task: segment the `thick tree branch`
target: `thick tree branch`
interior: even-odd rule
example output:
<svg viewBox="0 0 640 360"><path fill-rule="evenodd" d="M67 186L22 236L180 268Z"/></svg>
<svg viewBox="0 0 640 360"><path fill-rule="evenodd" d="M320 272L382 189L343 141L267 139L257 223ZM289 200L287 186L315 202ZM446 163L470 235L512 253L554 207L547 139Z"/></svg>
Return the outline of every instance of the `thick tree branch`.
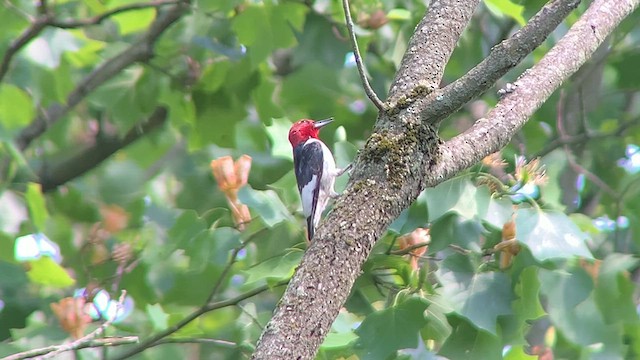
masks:
<svg viewBox="0 0 640 360"><path fill-rule="evenodd" d="M375 242L398 215L411 204L423 189L423 181L429 158L435 154L434 144L438 141L435 129L422 123L411 105L411 99L424 96L422 92L435 89L441 81L445 65L451 54L478 1L440 0L432 2L427 13L416 30L392 87L392 103L401 102L401 106L389 112L380 112L374 135L370 137L355 163L351 179L343 195L336 203L334 209L320 226L296 273L281 300L272 318L262 334L253 357L257 359L313 359L339 311L345 302L364 262Z"/></svg>
<svg viewBox="0 0 640 360"><path fill-rule="evenodd" d="M366 94L379 111L385 111L385 107L384 105L375 92L368 81L366 68L362 59L354 29L353 19L352 21L349 5L349 0L342 0L343 7L347 29L349 34L354 56L359 74Z"/></svg>
<svg viewBox="0 0 640 360"><path fill-rule="evenodd" d="M38 7L38 12L39 16L33 20L31 25L16 39L13 41L5 52L0 65L0 83L8 71L10 64L14 56L25 46L32 40L38 36L42 30L48 26L56 27L66 29L99 24L110 17L124 12L152 7L157 8L165 5L178 4L181 0L157 0L146 3L140 3L130 4L115 8L102 14L86 19L79 19L59 20L55 18L54 14L50 12L46 5L46 1L41 1Z"/></svg>
<svg viewBox="0 0 640 360"><path fill-rule="evenodd" d="M17 137L15 141L19 149L23 150L27 148L32 141L46 131L48 127L62 118L70 110L79 103L96 88L119 73L124 69L136 62L148 61L153 55L153 47L160 35L176 21L180 18L188 6L188 0L184 0L164 12L160 13L156 19L151 25L149 31L137 42L118 55L108 60L83 79L73 91L68 95L66 104L55 104L42 111Z"/></svg>
<svg viewBox="0 0 640 360"><path fill-rule="evenodd" d="M395 78L390 89L387 103L390 108L400 107L404 108L416 100L423 97L437 89L443 76L444 69L462 32L466 26L479 0L459 0L454 4L447 0L433 0L429 6L427 13L417 26L409 42L407 49Z"/></svg>
<svg viewBox="0 0 640 360"><path fill-rule="evenodd" d="M436 185L478 162L484 157L504 147L528 119L553 92L588 60L608 35L615 29L617 25L637 7L640 0L595 0L588 9L569 31L543 58L540 62L522 75L515 83L515 90L503 97L485 119L478 120L468 131L451 139L441 147L441 159L429 168L430 175L426 183L431 186Z"/></svg>
<svg viewBox="0 0 640 360"><path fill-rule="evenodd" d="M62 162L54 164L45 163L39 172L39 181L44 192L48 192L96 167L103 161L117 151L127 146L145 135L162 126L167 121L167 109L163 107L158 107L147 120L131 129L123 138L116 135L108 136L98 136L94 145L69 158Z"/></svg>
<svg viewBox="0 0 640 360"><path fill-rule="evenodd" d="M548 36L566 17L569 13L577 7L581 0L553 0L542 8L527 24L510 38L503 41L494 47L485 59L463 76L452 83L441 89L436 90L430 97L433 101L426 105L421 115L423 119L435 124L443 120L447 116L453 113L469 101L480 95L491 87L501 77L518 64L544 41Z"/></svg>

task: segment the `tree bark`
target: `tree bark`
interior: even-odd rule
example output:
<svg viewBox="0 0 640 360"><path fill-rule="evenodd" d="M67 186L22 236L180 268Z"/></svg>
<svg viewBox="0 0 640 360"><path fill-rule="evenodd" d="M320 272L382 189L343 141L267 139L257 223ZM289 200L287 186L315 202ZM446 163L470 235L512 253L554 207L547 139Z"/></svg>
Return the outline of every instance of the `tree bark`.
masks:
<svg viewBox="0 0 640 360"><path fill-rule="evenodd" d="M258 343L253 359L313 359L339 311L345 302L362 266L375 242L399 214L412 203L426 186L434 186L473 165L483 157L504 147L514 134L561 83L581 66L616 25L635 8L640 0L595 0L588 10L566 35L541 61L517 81L515 91L503 97L485 119L480 119L466 132L443 144L436 133L438 120L422 116L428 106L436 106L453 93L443 92L434 97L434 92L440 82L446 64L478 1L438 0L432 2L427 13L416 29L386 102L391 110L379 114L374 130L357 159L347 188L326 220L318 228L316 235ZM576 0L555 0L542 10L543 14L551 7L558 6L566 11L555 12L561 19L578 4ZM457 107L450 107L449 114Z"/></svg>

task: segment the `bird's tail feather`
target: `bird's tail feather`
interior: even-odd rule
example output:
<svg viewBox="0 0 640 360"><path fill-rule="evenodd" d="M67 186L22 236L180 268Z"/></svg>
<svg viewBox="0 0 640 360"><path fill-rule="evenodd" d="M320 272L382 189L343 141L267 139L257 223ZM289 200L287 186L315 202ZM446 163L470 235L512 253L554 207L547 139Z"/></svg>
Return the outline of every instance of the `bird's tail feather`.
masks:
<svg viewBox="0 0 640 360"><path fill-rule="evenodd" d="M306 218L307 222L307 228L308 240L311 241L314 235L315 229L314 230L313 218L314 217L310 216Z"/></svg>

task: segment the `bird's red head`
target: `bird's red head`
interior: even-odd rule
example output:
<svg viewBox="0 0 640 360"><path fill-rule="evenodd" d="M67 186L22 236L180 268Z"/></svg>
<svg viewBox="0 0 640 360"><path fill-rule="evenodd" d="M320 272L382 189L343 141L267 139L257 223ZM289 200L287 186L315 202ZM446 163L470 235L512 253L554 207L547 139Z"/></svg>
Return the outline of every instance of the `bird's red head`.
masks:
<svg viewBox="0 0 640 360"><path fill-rule="evenodd" d="M333 118L328 119L316 121L308 119L303 119L296 122L291 126L289 133L289 140L291 144L294 148L301 143L305 142L310 138L318 138L318 136L320 129L333 121Z"/></svg>

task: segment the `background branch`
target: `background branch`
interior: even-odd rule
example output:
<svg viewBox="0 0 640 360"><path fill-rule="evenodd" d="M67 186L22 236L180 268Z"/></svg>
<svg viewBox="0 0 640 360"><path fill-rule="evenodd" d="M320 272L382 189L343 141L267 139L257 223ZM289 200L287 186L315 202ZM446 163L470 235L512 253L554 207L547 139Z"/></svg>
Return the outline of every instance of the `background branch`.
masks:
<svg viewBox="0 0 640 360"><path fill-rule="evenodd" d="M45 163L39 172L39 181L42 185L42 189L46 192L51 191L71 180L82 175L97 166L114 153L132 143L156 129L161 127L167 121L167 109L164 107L157 107L147 120L137 125L133 128L123 137L116 135L112 135L106 136L99 133L96 137L94 145L67 159L61 162L52 164Z"/></svg>
<svg viewBox="0 0 640 360"><path fill-rule="evenodd" d="M106 321L90 333L69 343L31 350L9 356L1 360L13 360L29 358L37 356L41 359L45 359L52 358L64 352L90 347L100 347L126 344L139 341L136 336L120 338L108 338L108 340L96 338L102 335L107 328L112 324L116 317L116 316ZM123 290L119 298L116 309L116 315L122 309L126 296L127 291ZM90 346L91 344L95 346Z"/></svg>
<svg viewBox="0 0 640 360"><path fill-rule="evenodd" d="M47 14L43 16L35 19L30 27L25 30L20 36L13 41L11 43L5 52L0 65L0 83L8 71L13 57L28 43L39 35L42 30L48 25L50 18Z"/></svg>
<svg viewBox="0 0 640 360"><path fill-rule="evenodd" d="M441 159L429 169L431 175L427 181L428 186L436 185L478 162L484 157L506 146L510 139L539 107L558 87L584 64L616 26L637 7L640 0L596 0L558 43L534 66L516 81L514 91L503 97L485 119L478 120L469 130L445 143L441 148Z"/></svg>
<svg viewBox="0 0 640 360"><path fill-rule="evenodd" d="M183 0L165 12L159 14L147 33L137 42L116 56L108 60L83 79L78 85L68 96L65 104L55 104L42 111L14 140L20 150L26 149L32 141L46 131L48 127L58 121L71 109L79 103L96 88L135 62L146 61L153 57L153 46L161 34L171 25L181 17L188 5L187 1Z"/></svg>

